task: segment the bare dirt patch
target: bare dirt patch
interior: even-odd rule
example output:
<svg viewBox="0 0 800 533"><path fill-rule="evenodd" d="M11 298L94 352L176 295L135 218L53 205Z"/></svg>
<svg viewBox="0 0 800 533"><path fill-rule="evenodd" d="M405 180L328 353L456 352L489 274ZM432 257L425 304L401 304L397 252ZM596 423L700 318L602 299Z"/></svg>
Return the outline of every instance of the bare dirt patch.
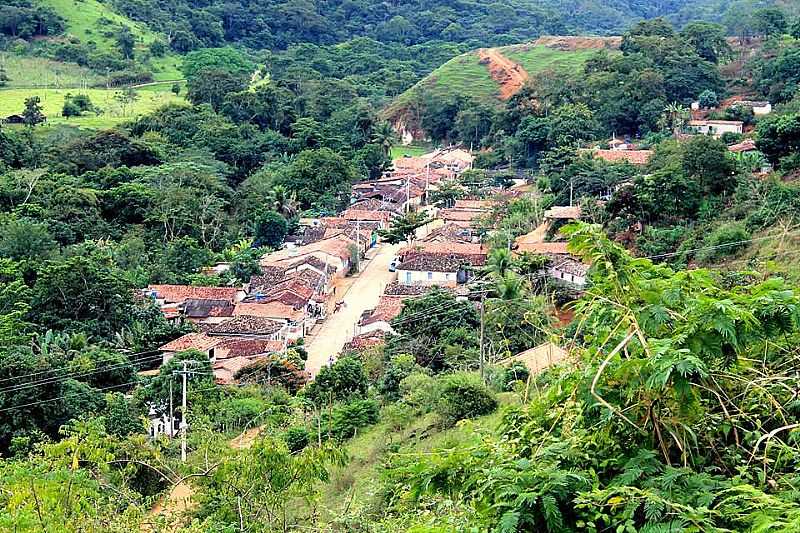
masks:
<svg viewBox="0 0 800 533"><path fill-rule="evenodd" d="M512 61L503 55L495 48L477 50L481 64L486 66L489 71L491 76L500 86L499 96L502 100L506 100L518 92L529 78L528 74L522 66Z"/></svg>

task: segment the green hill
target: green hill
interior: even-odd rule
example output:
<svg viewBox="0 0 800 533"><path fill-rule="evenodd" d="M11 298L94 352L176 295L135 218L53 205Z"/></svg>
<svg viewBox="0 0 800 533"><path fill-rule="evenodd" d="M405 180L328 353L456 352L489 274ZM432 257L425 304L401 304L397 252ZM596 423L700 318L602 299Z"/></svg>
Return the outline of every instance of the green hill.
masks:
<svg viewBox="0 0 800 533"><path fill-rule="evenodd" d="M395 121L409 122L409 111L424 93L437 97L450 97L463 96L485 101L499 102L517 91L528 77L550 72L555 74L573 72L582 69L587 60L601 50L617 51L620 41L618 37L543 37L533 42L488 49L475 50L458 56L446 62L397 98L387 109L386 116ZM508 66L486 58L490 52L512 65L517 65L519 69L510 74L504 72Z"/></svg>

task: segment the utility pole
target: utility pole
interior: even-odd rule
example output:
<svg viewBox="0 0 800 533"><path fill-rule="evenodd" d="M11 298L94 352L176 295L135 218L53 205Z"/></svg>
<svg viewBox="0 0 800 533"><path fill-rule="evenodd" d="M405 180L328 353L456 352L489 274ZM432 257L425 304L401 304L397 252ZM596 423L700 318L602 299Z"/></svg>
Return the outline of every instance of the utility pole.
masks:
<svg viewBox="0 0 800 533"><path fill-rule="evenodd" d="M406 183L406 207L405 211L409 213L410 207L410 176L407 176Z"/></svg>
<svg viewBox="0 0 800 533"><path fill-rule="evenodd" d="M485 353L484 346L485 324L485 302L486 294L484 291L481 296L480 321L480 359L479 364L481 381L485 383Z"/></svg>
<svg viewBox="0 0 800 533"><path fill-rule="evenodd" d="M356 234L356 246L357 250L356 257L356 273L360 273L360 219L357 219Z"/></svg>
<svg viewBox="0 0 800 533"><path fill-rule="evenodd" d="M187 365L187 361L183 361L182 384L182 406L181 435L181 458L182 462L186 462L186 436L188 424L186 421L187 416L187 382L188 378Z"/></svg>
<svg viewBox="0 0 800 533"><path fill-rule="evenodd" d="M169 425L170 423L169 432L169 437L172 438L174 437L174 419L173 396L173 392L172 385L173 387L172 379L170 379L169 384Z"/></svg>
<svg viewBox="0 0 800 533"><path fill-rule="evenodd" d="M173 374L180 375L182 376L182 416L181 423L179 428L181 433L181 458L182 462L186 462L187 431L188 427L187 418L187 387L188 375L192 372L187 369L188 362L189 363L195 364L198 361L190 360L182 360L183 370L173 372Z"/></svg>

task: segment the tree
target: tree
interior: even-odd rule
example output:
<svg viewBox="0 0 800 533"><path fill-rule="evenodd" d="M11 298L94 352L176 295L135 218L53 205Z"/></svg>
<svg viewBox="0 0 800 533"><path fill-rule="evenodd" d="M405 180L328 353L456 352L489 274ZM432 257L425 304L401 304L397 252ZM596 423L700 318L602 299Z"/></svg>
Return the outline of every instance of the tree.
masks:
<svg viewBox="0 0 800 533"><path fill-rule="evenodd" d="M788 29L788 22L785 15L781 9L777 8L764 8L756 10L752 14L753 26L756 32L765 36L776 35L783 35Z"/></svg>
<svg viewBox="0 0 800 533"><path fill-rule="evenodd" d="M736 184L735 167L733 160L726 146L722 141L709 136L694 136L684 148L682 158L683 171L688 177L697 179L705 191L714 194L732 191Z"/></svg>
<svg viewBox="0 0 800 533"><path fill-rule="evenodd" d="M387 122L385 121L378 124L378 125L373 132L371 142L380 146L386 158L390 156L391 150L397 141L397 136L392 126Z"/></svg>
<svg viewBox="0 0 800 533"><path fill-rule="evenodd" d="M10 77L8 76L6 71L4 65L0 65L0 87L2 87L6 86L9 81L11 81Z"/></svg>
<svg viewBox="0 0 800 533"><path fill-rule="evenodd" d="M115 92L113 97L116 102L120 105L122 112L122 117L126 116L129 107L140 98L139 94L133 87L129 87L121 91Z"/></svg>
<svg viewBox="0 0 800 533"><path fill-rule="evenodd" d="M124 26L116 32L117 47L121 55L126 59L132 59L134 55L135 39L134 35L127 26Z"/></svg>
<svg viewBox="0 0 800 533"><path fill-rule="evenodd" d="M660 124L663 129L671 131L676 139L686 125L690 117L690 113L688 109L674 101L664 109L660 120Z"/></svg>
<svg viewBox="0 0 800 533"><path fill-rule="evenodd" d="M428 223L432 220L424 211L411 211L402 215L392 219L389 228L384 230L377 230L383 241L392 244L396 244L408 240L410 244L413 240L417 229Z"/></svg>
<svg viewBox="0 0 800 533"><path fill-rule="evenodd" d="M298 212L298 202L295 194L291 192L284 186L280 185L275 185L270 192L271 201L272 205L271 206L274 211L280 214L287 220L289 220L296 216Z"/></svg>
<svg viewBox="0 0 800 533"><path fill-rule="evenodd" d="M222 48L206 48L188 53L181 63L181 70L187 79L191 79L199 75L203 71L223 71L234 75L238 79L249 76L255 70L255 65L243 53L232 47L224 47Z"/></svg>
<svg viewBox="0 0 800 533"><path fill-rule="evenodd" d="M0 216L0 256L16 260L39 260L47 258L57 252L58 246L46 225L27 218L20 218L14 217L5 220Z"/></svg>
<svg viewBox="0 0 800 533"><path fill-rule="evenodd" d="M33 96L25 99L23 115L23 123L30 127L33 127L45 121L46 117L43 113L43 109L41 105L41 100L39 96Z"/></svg>
<svg viewBox="0 0 800 533"><path fill-rule="evenodd" d="M60 260L51 260L44 263L38 270L35 284L33 288L32 318L44 327L61 330L84 331L90 334L108 338L130 324L134 306L133 286L102 251L89 249L89 253Z"/></svg>
<svg viewBox="0 0 800 533"><path fill-rule="evenodd" d="M187 98L194 104L208 103L216 111L220 110L228 94L243 91L246 86L246 80L242 75L223 69L203 69L193 74L187 78Z"/></svg>
<svg viewBox="0 0 800 533"><path fill-rule="evenodd" d="M280 248L283 243L288 231L288 223L284 217L275 211L271 210L266 210L256 219L255 236L254 244L257 246L267 246L274 249Z"/></svg>
<svg viewBox="0 0 800 533"><path fill-rule="evenodd" d="M180 94L181 90L181 86L179 82L178 84L177 82L173 84L171 88L171 92L176 95L176 96Z"/></svg>
<svg viewBox="0 0 800 533"><path fill-rule="evenodd" d="M707 22L696 21L688 24L681 30L680 36L688 42L697 52L700 57L713 63L717 63L732 56L732 50L727 41L724 27L720 25Z"/></svg>
<svg viewBox="0 0 800 533"><path fill-rule="evenodd" d="M73 102L70 100L65 100L62 110L62 116L66 118L80 116L81 112L80 108Z"/></svg>
<svg viewBox="0 0 800 533"><path fill-rule="evenodd" d="M364 371L363 364L355 357L346 356L340 358L330 366L323 366L316 378L303 389L302 394L319 408L333 402L362 398L366 395L368 384L367 377Z"/></svg>
<svg viewBox="0 0 800 533"><path fill-rule="evenodd" d="M315 205L327 209L335 209L343 205L350 192L350 185L355 181L356 175L352 165L341 156L327 148L311 150L304 150L290 163L282 168L276 173L275 180L276 184L285 186L287 190L296 194L301 209L307 209Z"/></svg>
<svg viewBox="0 0 800 533"><path fill-rule="evenodd" d="M716 92L710 90L706 90L701 93L698 98L700 106L706 109L710 109L719 106L719 98Z"/></svg>
<svg viewBox="0 0 800 533"><path fill-rule="evenodd" d="M800 113L788 113L780 115L772 115L760 121L757 127L757 145L759 150L764 153L772 163L779 163L781 159L791 154L800 151Z"/></svg>

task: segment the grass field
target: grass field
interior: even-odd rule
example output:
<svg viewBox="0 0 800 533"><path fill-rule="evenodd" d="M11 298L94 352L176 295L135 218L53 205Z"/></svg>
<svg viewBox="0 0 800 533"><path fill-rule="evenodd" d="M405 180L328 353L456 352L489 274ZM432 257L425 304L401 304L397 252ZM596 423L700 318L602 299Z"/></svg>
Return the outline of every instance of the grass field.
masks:
<svg viewBox="0 0 800 533"><path fill-rule="evenodd" d="M391 148L390 157L394 159L400 158L405 156L418 157L430 152L434 149L430 146L425 146L412 144L407 146L394 146Z"/></svg>
<svg viewBox="0 0 800 533"><path fill-rule="evenodd" d="M0 63L5 69L11 81L5 86L10 88L23 87L77 87L82 85L91 86L99 81L99 77L90 70L73 63L64 63L42 58L22 56L0 52Z"/></svg>
<svg viewBox="0 0 800 533"><path fill-rule="evenodd" d="M596 54L598 50L587 50L563 51L541 46L517 45L500 49L504 56L519 64L532 76L538 73L549 71L554 71L558 73L568 73L581 71L587 60Z"/></svg>
<svg viewBox="0 0 800 533"><path fill-rule="evenodd" d="M139 97L136 101L124 108L113 98L120 90L90 89L83 91L72 89L8 89L0 90L0 118L23 112L25 98L36 95L41 98L41 104L49 124L66 124L90 128L107 128L133 119L137 116L148 113L168 103L185 101L183 97L174 95L171 91L171 84L165 84L145 87L137 90ZM99 115L89 113L81 117L65 118L61 116L65 94L78 92L87 94L95 106L102 109L103 113Z"/></svg>
<svg viewBox="0 0 800 533"><path fill-rule="evenodd" d="M128 26L140 45L147 45L155 39L156 35L145 26L113 11L109 6L97 0L41 0L43 4L47 5L55 9L60 15L66 19L67 31L84 42L94 41L102 49L108 49L116 45L112 35L103 35L104 31L109 30L107 23L101 22L101 19L106 19L115 24Z"/></svg>
<svg viewBox="0 0 800 533"><path fill-rule="evenodd" d="M461 95L487 101L496 101L499 105L499 85L492 79L486 66L482 65L476 52L471 52L451 59L397 98L386 111L386 116L391 116L415 99L422 90L427 90L436 95L447 96ZM565 51L543 46L536 46L532 44L522 44L498 48L500 52L509 59L518 63L532 76L542 72L554 71L560 73L579 71L588 59L598 52L597 50L587 49L572 51Z"/></svg>
<svg viewBox="0 0 800 533"><path fill-rule="evenodd" d="M108 5L96 0L42 0L43 3L52 7L66 20L67 32L73 35L85 43L95 42L100 49L109 50L117 46L113 33L114 26L123 25L128 27L136 38L136 54L144 51L154 40L158 38L158 34L150 30L146 25L132 20L112 10ZM161 81L182 79L184 75L179 71L180 57L176 55L168 55L161 58L151 58L150 63L155 81ZM112 22L111 28L106 20Z"/></svg>

